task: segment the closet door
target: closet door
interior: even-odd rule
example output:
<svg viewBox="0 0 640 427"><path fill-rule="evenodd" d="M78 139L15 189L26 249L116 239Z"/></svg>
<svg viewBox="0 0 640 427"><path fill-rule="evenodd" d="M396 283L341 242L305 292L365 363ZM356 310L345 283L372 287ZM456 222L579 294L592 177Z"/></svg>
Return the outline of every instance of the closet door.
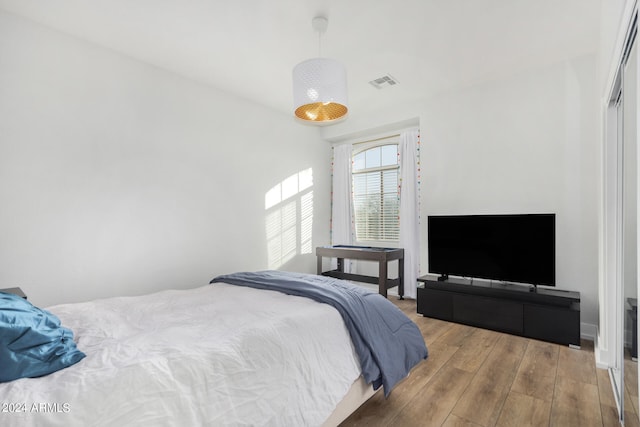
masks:
<svg viewBox="0 0 640 427"><path fill-rule="evenodd" d="M640 263L640 255L638 233L638 221L640 197L637 193L640 189L638 167L640 154L638 148L639 135L638 116L640 112L640 69L637 44L638 5L634 3L629 15L628 26L620 54L619 62L608 93L608 103L605 116L605 141L603 153L603 193L601 266L603 285L600 303L605 315L601 319L603 341L616 401L621 421L627 421L626 425L639 425L640 404L638 389L639 380L637 363L638 333L637 302L638 296L638 267Z"/></svg>
<svg viewBox="0 0 640 427"><path fill-rule="evenodd" d="M622 258L621 275L624 297L624 360L623 364L624 381L624 409L623 418L629 422L631 417L638 421L638 406L637 331L638 265L638 239L637 235L638 203L638 176L637 172L638 158L637 146L638 140L638 64L637 43L633 43L623 69L622 105L623 110L621 163L622 195Z"/></svg>

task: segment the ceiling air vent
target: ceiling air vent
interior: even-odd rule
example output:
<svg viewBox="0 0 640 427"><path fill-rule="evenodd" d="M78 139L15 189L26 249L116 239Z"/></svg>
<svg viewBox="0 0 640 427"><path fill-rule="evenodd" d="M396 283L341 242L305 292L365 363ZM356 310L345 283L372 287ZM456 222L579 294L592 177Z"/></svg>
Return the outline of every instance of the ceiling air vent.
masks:
<svg viewBox="0 0 640 427"><path fill-rule="evenodd" d="M388 74L373 80L369 82L371 85L378 89L383 89L384 87L391 86L398 84L398 82L395 78Z"/></svg>

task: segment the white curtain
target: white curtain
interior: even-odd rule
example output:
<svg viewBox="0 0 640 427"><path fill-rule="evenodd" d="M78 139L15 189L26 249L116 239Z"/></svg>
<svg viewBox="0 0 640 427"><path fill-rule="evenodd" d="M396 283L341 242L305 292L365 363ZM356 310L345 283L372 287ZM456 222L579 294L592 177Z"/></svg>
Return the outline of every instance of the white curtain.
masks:
<svg viewBox="0 0 640 427"><path fill-rule="evenodd" d="M417 292L416 287L420 269L419 262L420 255L419 210L419 161L418 157L419 143L419 131L415 129L401 133L399 146L400 166L400 205L399 209L400 227L400 247L404 248L404 279L405 297L416 298Z"/></svg>
<svg viewBox="0 0 640 427"><path fill-rule="evenodd" d="M338 244L349 245L353 244L353 219L352 196L352 146L349 144L335 146L333 149L333 171L332 184L333 190L331 220L331 241L334 245ZM345 272L351 272L351 262L345 260Z"/></svg>

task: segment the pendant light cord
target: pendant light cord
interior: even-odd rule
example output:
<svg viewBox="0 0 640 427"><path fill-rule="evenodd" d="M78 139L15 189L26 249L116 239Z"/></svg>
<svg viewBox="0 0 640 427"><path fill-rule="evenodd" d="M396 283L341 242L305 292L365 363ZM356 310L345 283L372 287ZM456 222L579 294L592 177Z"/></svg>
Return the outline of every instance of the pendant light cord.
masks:
<svg viewBox="0 0 640 427"><path fill-rule="evenodd" d="M322 58L322 34L326 31L328 24L326 17L320 16L316 16L312 21L312 26L318 33L318 56Z"/></svg>

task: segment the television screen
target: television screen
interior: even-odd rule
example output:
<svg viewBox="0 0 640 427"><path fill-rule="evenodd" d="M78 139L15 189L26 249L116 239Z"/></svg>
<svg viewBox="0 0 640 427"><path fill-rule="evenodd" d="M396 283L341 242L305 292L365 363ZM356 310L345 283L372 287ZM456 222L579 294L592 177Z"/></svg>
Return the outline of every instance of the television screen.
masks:
<svg viewBox="0 0 640 427"><path fill-rule="evenodd" d="M429 272L434 274L459 276L538 285L555 286L555 214L518 214L514 215L472 215L428 216L428 264Z"/></svg>

